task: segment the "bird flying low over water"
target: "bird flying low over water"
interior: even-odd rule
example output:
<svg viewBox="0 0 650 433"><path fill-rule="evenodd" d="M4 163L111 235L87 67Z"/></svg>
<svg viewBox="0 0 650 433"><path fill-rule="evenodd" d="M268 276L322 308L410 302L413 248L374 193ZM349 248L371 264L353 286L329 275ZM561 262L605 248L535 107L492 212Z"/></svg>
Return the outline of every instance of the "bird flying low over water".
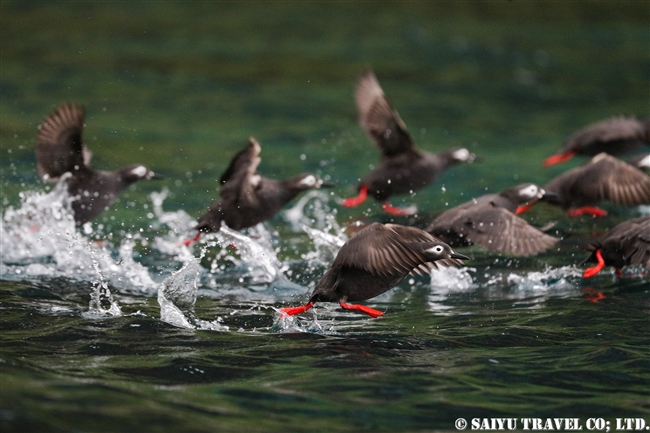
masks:
<svg viewBox="0 0 650 433"><path fill-rule="evenodd" d="M161 177L142 165L132 165L112 171L103 171L95 170L90 167L90 153L82 141L82 132L84 125L84 110L82 106L63 103L41 123L37 139L36 154L39 174L42 179L48 181L57 181L64 173L71 172L71 177L67 179L67 187L69 195L74 198L71 204L76 224L81 225L97 217L115 201L121 192L134 182L145 179L156 179Z"/></svg>
<svg viewBox="0 0 650 433"><path fill-rule="evenodd" d="M235 155L220 179L221 188L220 193L220 200L211 206L205 214L201 216L195 228L199 231L195 238L185 241L186 246L199 239L201 233L216 232L220 230L222 222L234 230L241 230L258 224L271 218L300 193L311 189L332 186L314 175L307 173L282 181L273 180L262 176L257 172L257 168L261 161L260 157L261 147L257 141L251 137L246 147Z"/></svg>
<svg viewBox="0 0 650 433"><path fill-rule="evenodd" d="M388 200L391 196L409 194L425 187L432 183L451 165L464 162L472 162L476 156L464 148L451 149L438 154L422 151L416 147L402 120L386 98L372 70L368 70L359 78L356 88L355 97L361 125L383 153L379 166L363 177L358 185L359 196L344 200L343 205L347 207L357 206L364 202L369 194L382 203L383 210L394 215L409 215L416 212L415 208L400 209L390 205Z"/></svg>
<svg viewBox="0 0 650 433"><path fill-rule="evenodd" d="M631 164L619 160L605 153L600 153L585 164L561 174L553 179L545 185L544 189L553 195L548 201L549 203L559 205L566 209L569 216L577 216L585 213L597 217L607 215L605 211L594 206L606 200L625 206L632 206L644 204L650 204L650 176Z"/></svg>
<svg viewBox="0 0 650 433"><path fill-rule="evenodd" d="M588 249L592 252L585 262L597 262L596 266L586 269L582 277L589 278L595 276L606 266L614 266L619 274L621 268L628 265L639 265L650 270L650 215L623 222L614 227L599 240L589 245Z"/></svg>
<svg viewBox="0 0 650 433"><path fill-rule="evenodd" d="M342 246L330 268L317 283L307 304L303 306L281 309L281 314L294 315L307 311L317 302L338 302L343 309L360 311L375 318L385 313L363 305L347 303L363 301L377 296L391 289L410 273L428 272L432 268L460 265L460 260L469 260L466 256L457 253L445 243L420 229L393 224L373 223L360 231Z"/></svg>
<svg viewBox="0 0 650 433"><path fill-rule="evenodd" d="M650 119L640 121L634 118L618 117L613 117L589 125L579 130L567 138L559 152L544 161L544 165L548 166L567 161L575 155L593 156L603 152L613 156L617 156L637 150L644 144L650 144Z"/></svg>
<svg viewBox="0 0 650 433"><path fill-rule="evenodd" d="M535 255L548 249L557 243L559 239L544 233L516 215L524 212L540 200L546 199L547 192L536 185L528 183L503 190L498 194L488 194L472 200L444 212L435 219L425 230L455 247L479 244L490 250L521 256Z"/></svg>

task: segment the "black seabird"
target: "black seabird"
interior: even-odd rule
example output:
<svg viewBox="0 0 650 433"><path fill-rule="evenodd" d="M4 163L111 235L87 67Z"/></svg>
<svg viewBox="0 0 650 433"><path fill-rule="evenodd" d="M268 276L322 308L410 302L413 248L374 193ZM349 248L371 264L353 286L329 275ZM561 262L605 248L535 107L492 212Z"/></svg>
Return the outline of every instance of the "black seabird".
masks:
<svg viewBox="0 0 650 433"><path fill-rule="evenodd" d="M614 266L619 274L622 267L629 265L639 265L650 270L650 215L622 222L610 230L599 240L589 245L588 249L593 252L585 262L597 262L596 266L586 269L583 274L584 279L595 276L606 266Z"/></svg>
<svg viewBox="0 0 650 433"><path fill-rule="evenodd" d="M344 200L343 205L347 207L357 206L366 200L368 193L382 203L383 209L390 214L399 215L407 215L415 213L415 208L402 209L396 208L388 204L388 199L394 195L410 194L432 183L450 166L462 162L472 162L476 156L464 148L451 149L438 154L422 151L416 147L402 120L386 98L372 70L368 70L359 78L356 88L355 97L361 125L383 153L379 166L362 178L358 186L359 196Z"/></svg>
<svg viewBox="0 0 650 433"><path fill-rule="evenodd" d="M561 174L550 181L543 187L547 192L553 193L553 197L548 199L548 203L559 205L566 209L569 216L577 216L585 213L597 217L606 215L606 211L595 207L600 202L606 200L626 206L632 206L644 204L650 204L650 176L631 164L619 160L605 153L600 153L585 164Z"/></svg>
<svg viewBox="0 0 650 433"><path fill-rule="evenodd" d="M362 305L346 303L363 301L379 295L391 289L410 273L423 271L427 272L432 268L460 265L460 260L469 260L466 256L457 253L443 242L420 229L393 224L374 223L360 231L342 246L330 268L317 283L307 304L303 306L281 309L281 314L294 315L307 311L317 302L338 302L343 309L361 311L375 318L385 313Z"/></svg>
<svg viewBox="0 0 650 433"><path fill-rule="evenodd" d="M219 194L221 199L211 206L205 214L200 217L196 228L199 232L195 238L185 241L187 245L200 238L201 233L216 232L220 230L222 223L235 230L241 230L258 224L271 218L299 194L304 191L311 189L330 186L313 174L305 173L283 181L278 181L264 177L257 173L257 168L261 161L260 154L261 148L258 142L251 137L247 146L235 155L220 179L221 189Z"/></svg>
<svg viewBox="0 0 650 433"><path fill-rule="evenodd" d="M603 152L613 156L617 156L637 150L644 144L650 144L650 119L642 121L635 118L613 117L589 125L579 130L567 138L559 152L544 161L544 165L548 166L567 161L575 155L593 156Z"/></svg>
<svg viewBox="0 0 650 433"><path fill-rule="evenodd" d="M42 179L48 181L56 181L68 171L72 175L67 181L68 192L74 199L71 204L77 227L97 217L112 204L123 190L133 183L143 179L161 178L143 165L132 165L112 171L93 170L90 166L90 153L82 141L82 134L85 110L82 106L63 103L41 123L37 139L36 154L39 174Z"/></svg>
<svg viewBox="0 0 650 433"><path fill-rule="evenodd" d="M535 255L546 250L556 244L560 239L545 234L516 215L524 212L541 199L546 199L546 191L536 185L528 183L503 190L498 194L488 194L472 200L444 212L435 219L425 230L455 247L479 244L490 250L521 256Z"/></svg>

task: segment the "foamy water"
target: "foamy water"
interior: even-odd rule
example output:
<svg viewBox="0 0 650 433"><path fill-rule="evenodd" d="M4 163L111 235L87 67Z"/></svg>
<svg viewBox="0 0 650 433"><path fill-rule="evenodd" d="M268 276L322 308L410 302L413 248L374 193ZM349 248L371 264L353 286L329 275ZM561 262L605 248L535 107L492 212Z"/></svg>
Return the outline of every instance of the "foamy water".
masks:
<svg viewBox="0 0 650 433"><path fill-rule="evenodd" d="M27 191L20 194L21 206L16 209L10 207L5 212L0 223L2 269L3 276L7 278L16 278L46 276L61 276L77 280L94 282L100 280L124 291L152 294L156 286L145 267L133 259L133 251L138 235L127 234L116 247L109 242L95 241L88 236L94 234L94 226L90 223L85 224L79 231L76 226L70 204L73 199L68 195L65 183L68 176L64 176L50 193Z"/></svg>
<svg viewBox="0 0 650 433"><path fill-rule="evenodd" d="M313 191L303 196L282 215L299 235L303 232L311 246L298 260L278 257L283 247L276 233L263 223L239 233L224 225L218 233L204 234L199 241L187 246L183 241L194 236L196 221L184 211L164 211L168 190L152 193L151 233L124 233L115 242L95 242L103 236L100 225L89 223L78 229L75 225L70 206L71 201L61 182L50 193L27 191L21 194L21 206L5 210L0 226L3 241L0 273L8 279L63 277L89 283L91 299L84 318L121 317L122 309L113 293L151 297L157 294L161 320L182 328L229 331L218 317L198 318L195 311L196 299L200 290L207 296L236 298L253 308L275 310L273 304L298 305L306 301L314 286L348 238L343 227L339 225L329 204L331 197L321 191ZM582 272L575 267L547 268L542 271L507 271L502 269L478 274L475 267L433 269L429 278L427 301L430 310L445 315L455 310L450 297L482 288L488 298L520 298L578 292ZM352 313L337 311L337 306L328 304L298 317L276 316L270 332L308 332L324 334L334 332L331 317ZM135 259L135 251L145 244L170 262L153 276L150 269ZM397 292L403 298L405 287L419 288L424 280L409 276L400 285L398 292L390 291L375 298L371 302L392 302ZM317 320L317 310L326 311L327 321ZM310 276L305 286L294 282L295 278L304 279L304 275Z"/></svg>

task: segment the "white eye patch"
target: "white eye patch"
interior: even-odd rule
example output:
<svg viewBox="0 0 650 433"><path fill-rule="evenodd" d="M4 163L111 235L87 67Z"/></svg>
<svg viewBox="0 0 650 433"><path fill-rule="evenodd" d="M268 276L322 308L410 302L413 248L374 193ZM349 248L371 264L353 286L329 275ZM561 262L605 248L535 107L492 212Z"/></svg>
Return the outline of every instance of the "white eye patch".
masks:
<svg viewBox="0 0 650 433"><path fill-rule="evenodd" d="M464 148L454 151L452 156L456 159L463 161L467 160L469 157L469 151Z"/></svg>
<svg viewBox="0 0 650 433"><path fill-rule="evenodd" d="M435 254L440 254L442 253L444 249L441 245L437 245L425 251L427 252Z"/></svg>
<svg viewBox="0 0 650 433"><path fill-rule="evenodd" d="M530 199L537 197L540 193L540 188L534 185L530 185L520 190L519 191L519 195L525 198Z"/></svg>
<svg viewBox="0 0 650 433"><path fill-rule="evenodd" d="M308 175L298 183L299 186L312 187L316 185L317 181L316 177L312 175Z"/></svg>
<svg viewBox="0 0 650 433"><path fill-rule="evenodd" d="M143 166L137 166L131 170L131 173L136 176L141 178L146 176L146 175L148 172L147 168Z"/></svg>

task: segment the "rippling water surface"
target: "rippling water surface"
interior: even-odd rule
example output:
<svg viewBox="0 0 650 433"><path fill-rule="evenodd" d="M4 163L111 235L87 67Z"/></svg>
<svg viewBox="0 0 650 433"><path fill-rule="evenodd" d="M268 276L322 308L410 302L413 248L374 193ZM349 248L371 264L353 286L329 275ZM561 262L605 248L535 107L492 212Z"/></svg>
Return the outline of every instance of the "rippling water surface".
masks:
<svg viewBox="0 0 650 433"><path fill-rule="evenodd" d="M649 37L650 12L644 3L252 3L56 3L2 2L1 169L2 201L0 283L0 427L5 431L403 431L453 430L456 418L501 417L551 417L594 418L641 417L650 424L650 285L647 271L630 267L619 279L610 268L591 280L582 280L584 245L616 224L650 210L609 206L606 219L568 218L559 210L538 204L525 218L563 238L557 248L534 258L510 258L475 247L461 250L472 258L463 268L439 270L430 277L408 277L392 291L366 302L387 314L377 320L324 303L299 316L280 319L277 309L303 303L344 242L365 223L391 221L373 201L351 210L340 207L341 199L354 194L355 181L379 161L377 151L357 124L353 95L355 78L371 66L420 147L430 150L466 145L482 160L450 170L435 185L412 196L394 199L394 205L418 204L417 216L393 221L422 227L443 210L479 195L527 181L542 184L580 160L544 170L540 162L558 148L565 136L585 124L616 114L648 116ZM74 226L65 189L38 181L34 151L37 125L62 100L83 103L87 109L85 136L96 168L109 169L142 161L166 179L133 185L102 217L78 229ZM278 179L311 170L337 186L303 195L272 220L241 233L225 229L188 248L182 244L196 220L218 194L218 177L250 135L263 145L260 173Z"/></svg>

